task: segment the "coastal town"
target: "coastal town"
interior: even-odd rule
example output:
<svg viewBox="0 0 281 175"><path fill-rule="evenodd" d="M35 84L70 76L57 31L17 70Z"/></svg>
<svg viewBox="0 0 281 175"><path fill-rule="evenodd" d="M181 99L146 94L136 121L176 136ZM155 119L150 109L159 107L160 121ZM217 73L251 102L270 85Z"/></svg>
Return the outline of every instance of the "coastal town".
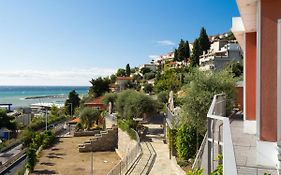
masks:
<svg viewBox="0 0 281 175"><path fill-rule="evenodd" d="M71 89L66 96L61 94L52 94L36 96L26 96L23 100L39 100L29 105L13 107L12 103L0 103L0 175L28 175L49 174L82 175L86 174L97 175L215 175L281 175L281 74L281 19L281 3L277 0L251 0L247 1L235 0L241 17L233 17L231 29L220 34L208 35L208 28L201 27L195 40L189 41L184 38L178 41L174 49L160 55L151 57L149 61L135 67L128 63L111 75L88 79L90 83L85 94L79 94L75 88ZM50 102L50 99L61 99L64 103Z"/></svg>

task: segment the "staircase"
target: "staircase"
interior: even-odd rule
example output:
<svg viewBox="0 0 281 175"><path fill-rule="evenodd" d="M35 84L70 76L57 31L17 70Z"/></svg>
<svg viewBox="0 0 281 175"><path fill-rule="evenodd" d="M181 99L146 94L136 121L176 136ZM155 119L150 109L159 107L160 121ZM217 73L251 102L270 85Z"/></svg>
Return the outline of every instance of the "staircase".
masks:
<svg viewBox="0 0 281 175"><path fill-rule="evenodd" d="M116 128L108 128L107 130L101 131L93 137L83 143L78 145L79 151L79 152L83 152L108 151L113 151L117 147L118 139L118 129Z"/></svg>

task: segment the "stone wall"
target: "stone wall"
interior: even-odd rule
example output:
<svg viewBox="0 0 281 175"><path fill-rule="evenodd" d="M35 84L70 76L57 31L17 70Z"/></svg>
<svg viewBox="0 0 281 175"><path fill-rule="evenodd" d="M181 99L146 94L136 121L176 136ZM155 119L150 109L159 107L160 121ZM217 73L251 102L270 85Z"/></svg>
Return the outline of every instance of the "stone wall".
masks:
<svg viewBox="0 0 281 175"><path fill-rule="evenodd" d="M95 136L96 134L100 134L100 131L102 130L94 130L92 131L80 131L74 132L74 137L80 137L91 136Z"/></svg>
<svg viewBox="0 0 281 175"><path fill-rule="evenodd" d="M95 134L95 136L89 140L85 141L84 143L79 145L79 152L88 152L95 151L93 152L100 151L113 151L117 148L118 136L118 132L117 128L112 128L114 129L108 129L104 131L100 131L100 134Z"/></svg>

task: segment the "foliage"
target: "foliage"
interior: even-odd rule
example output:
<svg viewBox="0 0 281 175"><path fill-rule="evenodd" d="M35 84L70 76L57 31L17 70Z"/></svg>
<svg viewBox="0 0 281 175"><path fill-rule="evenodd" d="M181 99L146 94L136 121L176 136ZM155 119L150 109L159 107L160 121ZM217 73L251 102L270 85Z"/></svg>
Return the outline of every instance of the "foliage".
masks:
<svg viewBox="0 0 281 175"><path fill-rule="evenodd" d="M71 113L73 114L76 108L79 107L80 103L80 101L79 94L74 90L73 90L69 93L68 98L65 102L66 112L67 114L71 115Z"/></svg>
<svg viewBox="0 0 281 175"><path fill-rule="evenodd" d="M35 132L32 130L28 128L24 130L20 133L19 137L22 141L23 145L23 147L27 147L32 143L32 139L35 135Z"/></svg>
<svg viewBox="0 0 281 175"><path fill-rule="evenodd" d="M196 39L195 40L193 44L193 48L192 55L190 59L190 65L191 67L195 67L199 65L199 58L201 54L201 51L199 41L200 40Z"/></svg>
<svg viewBox="0 0 281 175"><path fill-rule="evenodd" d="M6 110L0 108L0 128L6 128L14 131L18 128L16 128L16 124L14 120L14 117L10 116L8 116Z"/></svg>
<svg viewBox="0 0 281 175"><path fill-rule="evenodd" d="M110 77L110 81L111 83L115 83L117 78L118 77L114 74L113 73Z"/></svg>
<svg viewBox="0 0 281 175"><path fill-rule="evenodd" d="M109 92L110 88L109 87L111 81L107 78L103 78L99 77L96 79L92 79L90 82L92 86L91 85L89 93L93 95L94 97L98 97L102 95L107 92Z"/></svg>
<svg viewBox="0 0 281 175"><path fill-rule="evenodd" d="M182 111L183 121L193 125L199 127L198 130L200 134L204 134L205 130L205 124L207 113L212 101L213 95L222 93L226 94L226 106L227 114L230 114L233 105L235 88L235 80L232 75L228 70L224 70L216 72L202 72L195 68L189 75L187 79L187 85L183 87L183 91L187 94L181 99L183 104L182 107L183 113Z"/></svg>
<svg viewBox="0 0 281 175"><path fill-rule="evenodd" d="M118 96L116 103L116 109L119 114L122 118L131 119L134 117L142 117L145 115L153 113L156 111L156 101L154 101L151 97L139 92L132 90L124 90L126 91L122 91Z"/></svg>
<svg viewBox="0 0 281 175"><path fill-rule="evenodd" d="M121 68L117 70L116 76L121 77L127 76L126 75L126 70Z"/></svg>
<svg viewBox="0 0 281 175"><path fill-rule="evenodd" d="M27 168L32 171L33 171L34 167L36 163L36 149L32 148L29 148L27 151L27 161L26 168Z"/></svg>
<svg viewBox="0 0 281 175"><path fill-rule="evenodd" d="M104 96L103 100L102 101L103 103L107 105L107 103L108 105L110 101L112 103L112 107L114 107L114 105L117 99L117 94L115 93L106 93Z"/></svg>
<svg viewBox="0 0 281 175"><path fill-rule="evenodd" d="M139 74L134 74L133 76L133 80L139 82L141 81L143 77Z"/></svg>
<svg viewBox="0 0 281 175"><path fill-rule="evenodd" d="M131 128L136 128L136 122L135 122L132 120L118 120L118 124L117 122L119 128L123 131L127 132L127 133L131 139L136 140L136 132Z"/></svg>
<svg viewBox="0 0 281 175"><path fill-rule="evenodd" d="M181 39L179 44L178 49L175 50L174 62L175 61L181 61L185 60L190 57L190 53L189 42L187 41L183 41L185 40Z"/></svg>
<svg viewBox="0 0 281 175"><path fill-rule="evenodd" d="M228 66L233 74L234 77L239 77L243 75L243 65L239 62L230 62L232 63L228 64Z"/></svg>
<svg viewBox="0 0 281 175"><path fill-rule="evenodd" d="M85 129L86 128L88 130L90 129L93 123L93 122L98 120L100 116L100 112L99 110L95 108L85 107L80 113L81 124L82 123Z"/></svg>
<svg viewBox="0 0 281 175"><path fill-rule="evenodd" d="M155 78L155 75L157 75L153 72L149 72L144 74L144 78L145 80L149 80Z"/></svg>
<svg viewBox="0 0 281 175"><path fill-rule="evenodd" d="M51 147L54 142L56 138L54 133L50 131L45 131L43 136L44 140L43 139L42 145L44 149L47 148Z"/></svg>
<svg viewBox="0 0 281 175"><path fill-rule="evenodd" d="M144 84L143 92L144 91L146 93L151 93L153 90L153 85L151 84L145 83L147 84Z"/></svg>
<svg viewBox="0 0 281 175"><path fill-rule="evenodd" d="M207 52L210 48L210 43L209 38L206 31L204 27L202 27L200 32L200 36L199 36L198 40L200 47L200 55L202 55L204 51Z"/></svg>
<svg viewBox="0 0 281 175"><path fill-rule="evenodd" d="M126 73L126 76L130 76L131 72L131 69L129 64L126 65L126 71L125 69Z"/></svg>
<svg viewBox="0 0 281 175"><path fill-rule="evenodd" d="M169 91L173 90L174 92L178 91L181 88L182 84L183 74L181 71L180 73L173 69L165 70L163 74L157 74L155 80L154 86L154 90L159 93L160 92L165 91Z"/></svg>
<svg viewBox="0 0 281 175"><path fill-rule="evenodd" d="M162 91L161 93L160 91L157 97L158 101L162 104L166 104L168 101L169 92L167 91Z"/></svg>
<svg viewBox="0 0 281 175"><path fill-rule="evenodd" d="M203 175L203 169L196 169L192 171L190 171L186 174L188 175Z"/></svg>
<svg viewBox="0 0 281 175"><path fill-rule="evenodd" d="M197 150L195 146L203 140L203 136L201 135L197 135L197 131L195 127L194 126L183 123L182 123L180 127L178 128L176 136L176 144L177 154L180 159L187 160L194 157L196 153Z"/></svg>
<svg viewBox="0 0 281 175"><path fill-rule="evenodd" d="M143 75L152 71L150 68L144 67L139 71L143 74Z"/></svg>
<svg viewBox="0 0 281 175"><path fill-rule="evenodd" d="M83 129L83 126L80 122L76 124L75 128L76 130L80 130Z"/></svg>

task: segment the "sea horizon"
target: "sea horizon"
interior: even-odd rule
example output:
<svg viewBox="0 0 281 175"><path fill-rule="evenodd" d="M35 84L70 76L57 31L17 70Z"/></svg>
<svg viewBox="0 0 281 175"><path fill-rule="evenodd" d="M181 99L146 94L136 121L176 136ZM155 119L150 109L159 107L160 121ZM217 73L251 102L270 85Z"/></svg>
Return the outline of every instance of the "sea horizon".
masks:
<svg viewBox="0 0 281 175"><path fill-rule="evenodd" d="M12 104L13 108L30 106L31 104L38 103L52 103L61 104L65 102L70 91L75 90L81 97L86 94L88 93L89 87L89 86L66 86L38 85L39 86L31 85L21 85L17 86L13 85L10 86L6 85L0 85L0 104Z"/></svg>

